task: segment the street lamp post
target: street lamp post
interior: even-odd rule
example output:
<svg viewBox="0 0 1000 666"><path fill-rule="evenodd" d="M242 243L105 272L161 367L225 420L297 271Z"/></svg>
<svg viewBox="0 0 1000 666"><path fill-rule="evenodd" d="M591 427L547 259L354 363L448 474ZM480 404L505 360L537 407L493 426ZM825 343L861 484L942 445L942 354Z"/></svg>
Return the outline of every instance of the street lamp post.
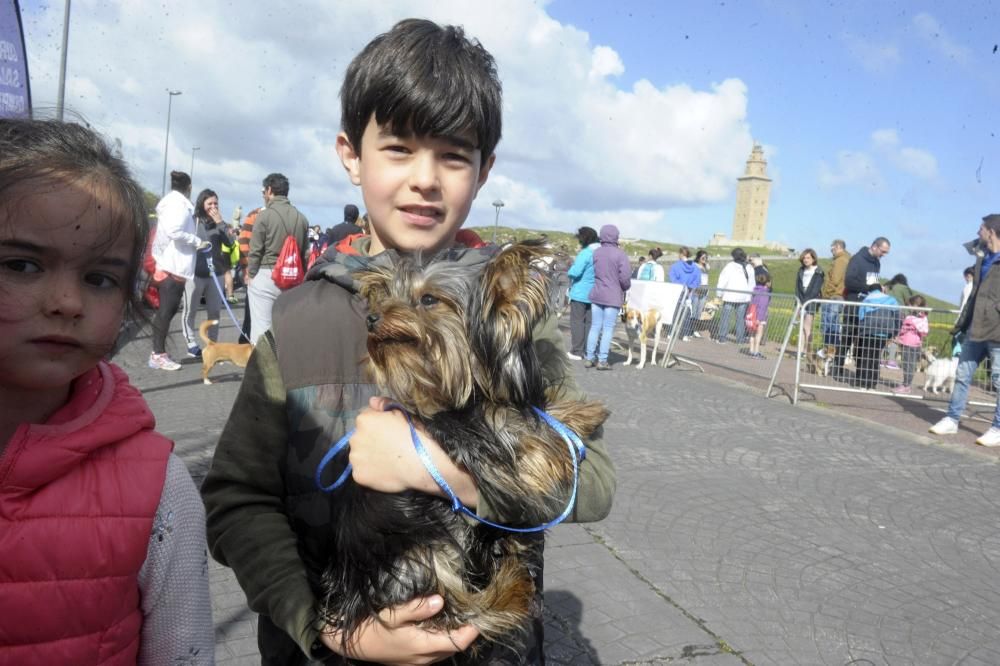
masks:
<svg viewBox="0 0 1000 666"><path fill-rule="evenodd" d="M193 183L194 166L195 158L195 152L201 149L199 147L192 147L191 164L189 174L188 174L191 178Z"/></svg>
<svg viewBox="0 0 1000 666"><path fill-rule="evenodd" d="M169 138L171 112L172 100L173 96L181 95L183 91L174 91L167 88L168 96L168 114L166 128L165 151L164 158L163 177L161 197L165 196L166 190L167 166L168 160Z"/></svg>
<svg viewBox="0 0 1000 666"><path fill-rule="evenodd" d="M57 121L62 122L64 117L65 82L68 51L69 25L71 0L65 0L64 5L64 14L61 58L57 104Z"/></svg>
<svg viewBox="0 0 1000 666"><path fill-rule="evenodd" d="M505 205L503 201L497 198L492 204L496 210L495 224L494 229L493 239L494 245L497 241L498 225L499 220L500 210Z"/></svg>

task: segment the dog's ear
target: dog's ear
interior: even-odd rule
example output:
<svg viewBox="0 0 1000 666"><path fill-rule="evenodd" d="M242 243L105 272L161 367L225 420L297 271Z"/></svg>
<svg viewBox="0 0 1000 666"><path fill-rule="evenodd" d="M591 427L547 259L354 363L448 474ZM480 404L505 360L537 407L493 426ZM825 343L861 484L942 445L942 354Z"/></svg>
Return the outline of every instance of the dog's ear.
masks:
<svg viewBox="0 0 1000 666"><path fill-rule="evenodd" d="M548 314L547 278L542 269L535 264L549 252L539 241L522 241L504 249L489 262L482 275L481 286L474 294L469 312L470 340L475 354L488 381L482 390L487 391L492 401L526 405L542 400L543 396L537 395L539 364L534 352L531 336L533 327Z"/></svg>
<svg viewBox="0 0 1000 666"><path fill-rule="evenodd" d="M499 334L516 339L525 339L530 333L531 329L548 311L547 275L534 265L548 252L539 241L522 241L506 248L490 261L484 271L481 284L482 306L479 316L493 320Z"/></svg>

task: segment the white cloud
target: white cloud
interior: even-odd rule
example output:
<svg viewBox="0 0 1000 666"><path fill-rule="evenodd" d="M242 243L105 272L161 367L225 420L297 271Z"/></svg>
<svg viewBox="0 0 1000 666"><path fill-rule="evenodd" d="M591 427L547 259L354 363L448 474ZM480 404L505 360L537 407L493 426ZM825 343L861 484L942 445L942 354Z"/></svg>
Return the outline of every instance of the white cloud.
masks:
<svg viewBox="0 0 1000 666"><path fill-rule="evenodd" d="M850 55L862 65L866 70L878 74L888 73L894 71L902 61L901 53L897 45L890 43L876 43L854 35L845 35L843 39Z"/></svg>
<svg viewBox="0 0 1000 666"><path fill-rule="evenodd" d="M609 47L605 46L596 46L593 51L593 61L589 75L590 80L600 79L610 76L619 76L625 72L624 65L618 53Z"/></svg>
<svg viewBox="0 0 1000 666"><path fill-rule="evenodd" d="M933 154L925 150L901 145L897 132L893 129L880 129L874 131L871 136L873 144L890 163L898 169L925 181L932 181L936 179L938 174L937 161Z"/></svg>
<svg viewBox="0 0 1000 666"><path fill-rule="evenodd" d="M504 86L504 134L494 172L473 208L469 224L493 223L492 200L498 196L509 202L501 218L522 214L525 225L568 228L619 213L623 235L655 234L667 207L720 202L730 197L752 143L747 118L748 90L742 81L731 77L702 90L682 83L658 87L643 79L624 89L615 82L627 66L612 48L592 43L587 33L549 18L542 3L514 0L486 4L447 0L432 4L415 0L386 3L290 3L275 11L258 6L178 0L163 12L150 12L145 2L78 0L72 6L67 103L100 130L123 141L125 154L147 188L160 191L168 87L184 91L172 104L169 168L190 168L191 147L198 146L194 187L210 186L219 192L225 208L257 205L260 179L270 171L282 171L291 178L291 198L322 225L337 223L344 202L360 202L360 195L347 181L332 149L339 124L339 89L347 63L370 39L406 16L424 16L443 23L460 24L494 54ZM55 105L62 6L49 4L24 13L35 106Z"/></svg>
<svg viewBox="0 0 1000 666"><path fill-rule="evenodd" d="M945 57L960 63L966 63L970 61L972 53L970 49L960 44L951 37L933 16L922 11L913 17L913 25L922 41Z"/></svg>
<svg viewBox="0 0 1000 666"><path fill-rule="evenodd" d="M856 186L871 192L882 192L886 186L885 181L869 154L862 152L844 150L837 153L836 164L831 166L825 161L821 161L819 167L819 185L825 189L832 189L847 186Z"/></svg>
<svg viewBox="0 0 1000 666"><path fill-rule="evenodd" d="M822 188L831 189L847 186L856 186L871 192L881 192L887 190L887 184L878 165L877 157L898 170L927 182L934 182L938 176L937 160L932 153L922 149L902 145L897 131L891 128L875 129L870 135L871 145L874 156L868 152L845 150L838 152L836 164L832 166L825 161L820 161L818 182Z"/></svg>

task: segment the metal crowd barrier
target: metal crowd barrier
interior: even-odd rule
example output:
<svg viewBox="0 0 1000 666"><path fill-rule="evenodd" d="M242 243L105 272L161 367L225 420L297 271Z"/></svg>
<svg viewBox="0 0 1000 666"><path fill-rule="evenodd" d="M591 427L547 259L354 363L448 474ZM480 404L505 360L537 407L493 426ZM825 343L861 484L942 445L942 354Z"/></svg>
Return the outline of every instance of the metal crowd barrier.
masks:
<svg viewBox="0 0 1000 666"><path fill-rule="evenodd" d="M812 313L812 318L802 316L788 332L786 348L794 362L792 402L797 404L801 389L871 393L918 400L934 399L947 401L953 388L956 350L950 332L957 317L958 311L897 305L882 305L834 300L817 299L806 303L801 310L803 315ZM928 331L918 348L901 345L897 338L904 317L923 312L927 319ZM996 400L988 369L984 363L975 373L969 395L969 405L995 406ZM767 395L769 396L781 369L776 367Z"/></svg>
<svg viewBox="0 0 1000 666"><path fill-rule="evenodd" d="M672 327L663 364L672 367L675 361L706 371L745 383L763 390L767 386L779 358L786 335L797 315L798 304L793 294L771 292L765 296L746 291L698 288L688 294L676 325ZM760 329L757 350L750 347L751 336L745 326L747 310L754 300L758 306L766 305L766 319L758 316ZM754 350L760 355L750 355Z"/></svg>

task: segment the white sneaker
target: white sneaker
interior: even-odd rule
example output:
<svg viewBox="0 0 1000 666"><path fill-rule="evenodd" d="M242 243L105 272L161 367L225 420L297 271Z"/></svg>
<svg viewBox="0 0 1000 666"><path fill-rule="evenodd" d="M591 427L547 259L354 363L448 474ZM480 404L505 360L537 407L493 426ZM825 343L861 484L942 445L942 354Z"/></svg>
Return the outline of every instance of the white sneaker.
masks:
<svg viewBox="0 0 1000 666"><path fill-rule="evenodd" d="M690 342L692 338L689 336L684 336L681 338L682 342Z"/></svg>
<svg viewBox="0 0 1000 666"><path fill-rule="evenodd" d="M1000 428L992 427L975 441L977 444L988 447L993 447L1000 446Z"/></svg>
<svg viewBox="0 0 1000 666"><path fill-rule="evenodd" d="M582 357L578 355L573 354L573 353L568 351L566 354L567 358L571 359L572 360L582 360Z"/></svg>
<svg viewBox="0 0 1000 666"><path fill-rule="evenodd" d="M958 423L956 420L946 416L929 428L929 432L939 435L957 434L958 430Z"/></svg>
<svg viewBox="0 0 1000 666"><path fill-rule="evenodd" d="M695 331L691 334L696 338L701 338L702 336L699 331Z"/></svg>
<svg viewBox="0 0 1000 666"><path fill-rule="evenodd" d="M153 369L158 369L172 371L178 371L182 366L172 360L167 353L157 354L151 352L148 363L148 366Z"/></svg>

